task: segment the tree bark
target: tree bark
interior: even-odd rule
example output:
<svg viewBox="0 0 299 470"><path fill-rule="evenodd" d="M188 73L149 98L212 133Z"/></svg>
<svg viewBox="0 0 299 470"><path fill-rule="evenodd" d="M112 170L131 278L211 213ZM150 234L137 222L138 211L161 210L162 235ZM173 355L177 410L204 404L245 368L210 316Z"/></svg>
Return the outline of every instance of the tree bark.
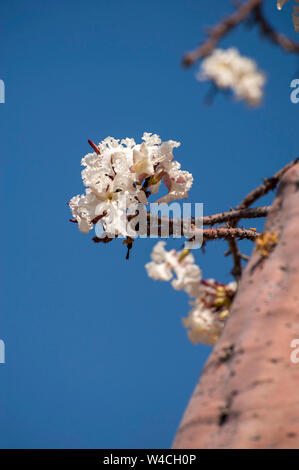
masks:
<svg viewBox="0 0 299 470"><path fill-rule="evenodd" d="M299 448L299 364L291 362L291 341L299 336L299 163L287 171L281 180L274 203L266 222L265 232L278 232L278 243L266 259L255 250L244 273L227 323L221 336L205 366L199 383L195 390L181 423L174 441L173 448L211 448Z"/></svg>

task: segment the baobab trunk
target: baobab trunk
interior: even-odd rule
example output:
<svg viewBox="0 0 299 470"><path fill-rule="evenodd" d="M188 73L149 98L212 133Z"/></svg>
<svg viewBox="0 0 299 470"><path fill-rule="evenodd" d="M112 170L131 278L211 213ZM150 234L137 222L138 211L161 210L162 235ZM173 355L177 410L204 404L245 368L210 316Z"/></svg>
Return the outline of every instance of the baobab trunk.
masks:
<svg viewBox="0 0 299 470"><path fill-rule="evenodd" d="M278 232L278 242L267 258L263 258L255 250L242 277L237 295L234 301L231 313L223 332L208 361L186 411L174 441L173 448L299 448L299 364L291 362L291 341L299 336L299 163L287 171L281 180L273 206L266 222L265 232Z"/></svg>

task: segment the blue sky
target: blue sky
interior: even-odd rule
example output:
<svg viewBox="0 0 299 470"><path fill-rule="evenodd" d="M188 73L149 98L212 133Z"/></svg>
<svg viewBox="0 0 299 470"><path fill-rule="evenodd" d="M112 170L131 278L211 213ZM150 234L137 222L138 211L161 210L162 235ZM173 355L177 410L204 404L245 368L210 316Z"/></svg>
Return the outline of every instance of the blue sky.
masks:
<svg viewBox="0 0 299 470"><path fill-rule="evenodd" d="M290 102L290 81L299 77L298 59L261 40L255 29L246 31L244 25L221 43L225 47L236 45L244 55L253 56L268 76L264 103L259 109L252 109L219 94L210 108L203 104L209 86L195 81L196 67L186 71L180 65L182 54L196 46L203 37L203 27L217 22L230 8L229 2L201 2L197 0L179 0L41 1L5 0L0 5L0 77L6 84L6 104L0 104L1 206L2 219L1 242L2 282L0 337L6 343L6 364L0 364L0 448L164 448L170 446L176 429L210 351L206 346L193 346L187 339L180 319L188 313L187 295L172 290L169 283L155 282L148 278L144 269L155 240L140 240L135 244L130 261L125 261L125 250L117 240L106 246L94 245L90 236L81 234L68 220L70 216L66 202L74 195L82 192L80 159L89 150L87 138L98 142L107 136L141 138L144 131L156 132L164 139L178 140L183 144L175 153L183 168L194 173L194 185L190 195L190 202L203 202L205 215L234 207L247 192L290 160L299 156L298 141L299 106ZM226 282L230 280L231 260L223 257L225 242L209 243L205 256L199 252L195 256L205 275ZM296 39L291 20L291 3L279 14L272 0L266 2L268 18L284 32ZM243 250L250 252L252 246L245 242Z"/></svg>

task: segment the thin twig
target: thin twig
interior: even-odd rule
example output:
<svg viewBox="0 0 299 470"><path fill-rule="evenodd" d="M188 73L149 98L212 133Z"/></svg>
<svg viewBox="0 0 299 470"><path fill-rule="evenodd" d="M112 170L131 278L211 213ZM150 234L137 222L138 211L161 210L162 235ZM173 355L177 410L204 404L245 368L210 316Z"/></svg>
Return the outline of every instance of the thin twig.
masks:
<svg viewBox="0 0 299 470"><path fill-rule="evenodd" d="M241 253L240 253L237 241L234 239L230 239L232 240L228 240L229 249L231 254L233 258L233 267L231 271L232 276L233 275L237 282L240 280L242 273Z"/></svg>
<svg viewBox="0 0 299 470"><path fill-rule="evenodd" d="M284 35L276 31L270 24L265 17L263 13L260 4L254 10L255 19L258 24L260 28L261 33L275 44L279 46L283 49L288 52L299 53L299 44L293 41Z"/></svg>
<svg viewBox="0 0 299 470"><path fill-rule="evenodd" d="M299 157L286 165L271 177L269 178L265 178L263 183L255 189L249 193L235 209L236 210L246 209L261 197L265 195L270 191L275 189L279 181L285 172L299 162Z"/></svg>
<svg viewBox="0 0 299 470"><path fill-rule="evenodd" d="M262 207L252 208L248 208L230 211L203 217L203 225L213 225L218 223L227 222L231 222L236 220L254 218L266 217L271 209L271 206L264 206Z"/></svg>
<svg viewBox="0 0 299 470"><path fill-rule="evenodd" d="M275 44L278 45L287 52L299 53L299 44L278 32L272 27L266 19L262 11L262 4L263 0L247 0L247 1L238 5L236 11L232 14L223 19L220 23L210 29L209 31L207 40L197 48L183 57L183 64L187 67L193 65L198 60L212 53L219 41L229 33L233 29L248 18L251 13L253 13L255 22L257 23L263 35L269 39Z"/></svg>
<svg viewBox="0 0 299 470"><path fill-rule="evenodd" d="M204 229L202 231L204 241L219 239L224 239L229 240L237 238L241 240L243 239L254 240L261 234L253 230L249 229L238 228L218 227L220 228Z"/></svg>
<svg viewBox="0 0 299 470"><path fill-rule="evenodd" d="M203 226L207 225L210 226L221 223L225 222L229 222L233 223L235 220L256 218L265 217L267 216L272 206L264 206L262 207L252 208L238 209L202 217L202 219L191 218L191 224L196 224L197 220L202 223ZM158 225L163 225L165 228L168 224L172 229L174 224L178 224L178 219L170 219L166 217L162 217L157 215L152 215L148 212L147 217L148 223L152 220ZM180 223L182 228L187 219L181 219ZM132 215L128 216L128 220L131 219Z"/></svg>
<svg viewBox="0 0 299 470"><path fill-rule="evenodd" d="M232 225L235 220L264 217L267 216L271 208L270 206L263 206L265 207L249 208L238 210L234 210L217 214L206 216L201 219L202 225L212 225L228 221L230 221ZM151 230L156 228L157 234L161 236L162 229L168 226L169 230L169 235L173 235L176 228L176 234L180 227L182 236L184 232L184 227L188 219L171 219L147 213L147 234L151 235ZM253 230L246 230L239 228L235 231L234 227L228 226L227 228L223 227L219 227L215 229L203 229L203 233L207 240L217 238L216 234L220 234L218 238L226 238L225 233L228 239L237 238L245 238L252 239L256 238ZM102 238L94 237L95 242L107 243L113 239L106 237ZM190 221L191 230L202 230L195 227L196 219L192 217ZM99 215L91 221L95 224L108 213L105 212L100 217ZM130 222L137 214L129 214L127 217ZM77 223L77 219L70 219L71 222ZM153 227L151 224L153 221Z"/></svg>
<svg viewBox="0 0 299 470"><path fill-rule="evenodd" d="M241 240L246 239L253 241L257 238L260 234L254 230L249 229L237 228L220 227L218 228L202 229L198 229L202 234L203 241L208 241L212 240L221 239L231 240L236 238ZM103 238L95 237L92 239L96 243L107 243L113 240L112 238L106 237ZM157 233L155 235L161 236L161 230L160 232L161 227L158 227ZM168 235L172 235L171 231ZM192 238L189 240L192 241ZM114 238L118 238L117 236Z"/></svg>
<svg viewBox="0 0 299 470"><path fill-rule="evenodd" d="M202 225L211 226L221 223L225 222L229 222L233 223L235 220L257 218L266 217L269 213L271 206L262 206L262 207L238 209L202 217L202 219L195 219L193 216L191 219L191 224L196 224L197 221L202 223ZM157 225L164 225L170 224L172 225L178 221L175 219L170 219L166 217L162 217L157 215L152 215L151 213L147 213L147 219L149 223L152 218ZM95 224L108 214L105 210L102 215L95 217L91 222ZM138 213L134 214L128 214L127 218L129 222L136 217ZM70 219L69 218L70 222L77 223L77 219ZM186 219L181 219L181 225L188 220Z"/></svg>
<svg viewBox="0 0 299 470"><path fill-rule="evenodd" d="M253 230L249 229L237 228L237 225L240 219L262 217L267 216L271 208L268 206L253 208L249 208L250 205L276 187L283 174L290 168L299 162L299 158L286 165L270 178L265 179L263 183L247 195L243 200L235 209L230 211L203 217L202 219L203 225L212 225L224 222L231 222L227 227L220 227L212 229L202 229L203 242L220 238L228 240L229 250L226 255L230 254L233 256L234 264L232 272L237 281L241 278L242 268L241 260L246 258L239 250L236 239L245 239L254 240L259 234ZM169 219L157 216L154 216L157 226L157 235L161 236L163 227L168 224L169 230L169 235L173 235L175 224L178 222L174 219ZM106 236L105 238L94 237L93 241L97 243L107 243L114 240ZM147 234L151 235L151 214L147 214ZM95 217L92 222L97 223L100 219L106 215L106 211L100 216ZM186 220L181 219L180 225L182 234ZM128 215L128 221L132 220L137 214ZM191 223L195 224L196 220L192 217ZM71 222L78 222L74 219L70 219Z"/></svg>
<svg viewBox="0 0 299 470"><path fill-rule="evenodd" d="M220 40L226 35L235 27L247 18L250 13L258 6L261 4L262 0L249 0L241 4L233 14L223 19L220 23L209 30L209 37L203 44L193 51L187 54L183 59L183 64L186 66L190 66L195 63L199 59L208 55L212 52L217 45Z"/></svg>
<svg viewBox="0 0 299 470"><path fill-rule="evenodd" d="M89 144L98 155L100 155L100 149L98 147L92 140L88 139L88 142Z"/></svg>
<svg viewBox="0 0 299 470"><path fill-rule="evenodd" d="M249 193L235 209L235 211L241 211L247 208L255 202L261 197L265 195L276 187L279 181L285 172L299 161L299 158L286 165L271 177L265 179L263 183L255 189ZM242 274L242 264L241 262L242 256L239 250L238 245L236 240L233 239L228 241L229 248L230 254L232 254L234 264L233 268L231 272L237 281L239 280ZM236 227L240 219L235 219L231 224L232 227Z"/></svg>

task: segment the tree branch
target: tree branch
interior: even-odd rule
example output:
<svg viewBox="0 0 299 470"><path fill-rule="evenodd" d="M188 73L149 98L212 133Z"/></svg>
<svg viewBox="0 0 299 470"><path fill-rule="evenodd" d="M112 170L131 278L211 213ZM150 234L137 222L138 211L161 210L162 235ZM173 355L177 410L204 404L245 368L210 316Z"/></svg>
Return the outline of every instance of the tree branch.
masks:
<svg viewBox="0 0 299 470"><path fill-rule="evenodd" d="M255 189L249 193L235 209L236 210L241 210L247 208L251 205L262 196L266 195L269 191L274 190L282 176L283 176L285 172L299 162L299 157L286 165L271 177L269 178L265 178L263 183Z"/></svg>
<svg viewBox="0 0 299 470"><path fill-rule="evenodd" d="M295 165L299 160L298 158L286 165L272 176L271 178L266 178L262 184L248 194L243 200L235 209L235 211L241 211L248 208L251 205L257 200L275 188L279 181L286 171ZM242 272L242 262L241 264L242 255L239 250L238 245L236 240L233 239L228 241L229 249L230 253L233 257L234 266L231 273L237 281L241 278ZM240 219L236 219L230 224L234 227L236 227Z"/></svg>
<svg viewBox="0 0 299 470"><path fill-rule="evenodd" d="M256 7L260 5L262 0L247 0L246 2L241 4L233 14L223 19L220 23L209 30L209 37L203 44L193 51L187 54L183 59L183 65L190 66L200 59L210 54L214 49L217 46L218 42L234 28L248 17L248 16Z"/></svg>
<svg viewBox="0 0 299 470"><path fill-rule="evenodd" d="M237 238L243 240L241 239L246 239L254 241L260 234L253 230L249 229L238 228L218 227L220 228L204 229L202 230L203 236L203 241L214 240L220 238L224 239L229 240Z"/></svg>
<svg viewBox="0 0 299 470"><path fill-rule="evenodd" d="M203 216L203 225L213 225L218 223L227 222L232 222L236 220L245 219L265 217L267 216L271 208L270 206L263 206L263 207L239 209L240 210L234 210L213 215L209 216Z"/></svg>
<svg viewBox="0 0 299 470"><path fill-rule="evenodd" d="M267 216L271 208L270 206L262 206L264 207L248 208L237 210L233 210L212 215L202 217L201 221L203 226L207 225L210 226L221 223L225 222L229 222L233 223L235 220L256 218L265 217ZM149 214L148 212L147 217L149 223L152 217L157 225L168 226L173 227L173 223L177 223L178 219L171 219L164 217ZM192 224L196 224L196 219L192 216L191 221ZM181 226L182 228L185 221L186 223L186 219L181 219ZM130 220L135 216L129 215L127 220Z"/></svg>
<svg viewBox="0 0 299 470"><path fill-rule="evenodd" d="M263 13L260 4L254 10L255 19L259 26L261 33L271 41L275 44L279 46L284 50L288 52L295 53L299 54L299 44L293 41L284 35L276 31L275 30L266 19Z"/></svg>
<svg viewBox="0 0 299 470"><path fill-rule="evenodd" d="M237 282L240 280L242 273L242 262L241 264L242 257L240 252L239 249L237 241L233 239L229 240L228 239L229 251L233 258L233 267L231 271L231 273Z"/></svg>
<svg viewBox="0 0 299 470"><path fill-rule="evenodd" d="M219 41L229 33L233 29L249 17L250 14L253 13L255 22L257 23L263 35L286 51L299 54L299 44L278 32L272 27L266 19L262 11L262 4L263 0L248 0L245 2L240 4L234 13L224 19L218 24L210 29L209 31L207 40L197 48L184 56L183 61L183 65L187 67L193 65L198 60L212 53Z"/></svg>
<svg viewBox="0 0 299 470"><path fill-rule="evenodd" d="M233 275L238 282L242 273L242 265L241 261L243 257L239 250L236 239L245 239L254 240L259 235L254 231L241 228L236 228L240 219L251 218L264 217L268 215L270 210L268 206L253 208L249 208L255 201L269 192L274 189L285 172L296 164L299 160L299 158L286 165L270 178L266 178L262 184L248 194L236 208L230 211L203 217L202 220L203 225L212 225L224 222L229 222L226 227L221 227L214 229L203 229L203 242L218 239L227 239L229 246L229 254L233 255L234 266L232 270ZM175 226L178 221L174 219L170 219L147 214L147 234L151 235L151 217L155 218L157 227L156 228L157 235L161 236L163 227L169 227L169 235L173 235ZM94 237L93 241L97 243L108 243L114 239L105 236L104 238ZM184 235L184 225L187 220L181 219L180 223L181 235ZM106 215L106 211L103 214L94 218L92 222L97 223L100 219ZM128 215L128 221L132 220L138 213ZM195 224L196 220L192 217L191 223ZM70 219L71 222L78 222L74 219Z"/></svg>
<svg viewBox="0 0 299 470"><path fill-rule="evenodd" d="M225 222L234 222L235 220L256 218L265 217L267 216L272 206L262 206L262 207L238 209L202 217L202 225L214 226L213 225ZM149 223L152 217L154 218L158 225L165 225L169 224L172 226L176 219L170 219L166 217L157 216L147 213L147 219ZM92 221L93 224L95 224L103 218L107 214L106 210L102 215L95 217ZM128 221L130 221L135 218L138 214L129 214L127 217ZM193 216L190 223L195 224L196 220ZM69 219L72 223L77 223L77 219ZM185 220L181 218L181 224L183 224Z"/></svg>

